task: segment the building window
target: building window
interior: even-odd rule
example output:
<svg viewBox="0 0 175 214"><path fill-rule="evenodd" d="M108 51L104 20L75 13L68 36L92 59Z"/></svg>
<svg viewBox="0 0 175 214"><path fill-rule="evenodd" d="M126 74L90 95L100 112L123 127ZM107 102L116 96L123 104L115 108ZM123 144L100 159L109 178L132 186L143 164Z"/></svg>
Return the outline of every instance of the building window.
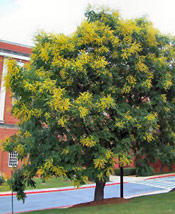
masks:
<svg viewBox="0 0 175 214"><path fill-rule="evenodd" d="M9 165L8 163L9 167L16 167L18 164L18 158L17 157L18 155L16 151L9 153Z"/></svg>

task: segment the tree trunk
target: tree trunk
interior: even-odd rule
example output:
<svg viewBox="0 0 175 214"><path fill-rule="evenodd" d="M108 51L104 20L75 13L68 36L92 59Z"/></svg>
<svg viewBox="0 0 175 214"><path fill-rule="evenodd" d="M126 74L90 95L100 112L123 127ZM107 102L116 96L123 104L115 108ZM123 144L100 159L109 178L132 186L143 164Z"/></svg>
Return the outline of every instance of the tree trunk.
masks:
<svg viewBox="0 0 175 214"><path fill-rule="evenodd" d="M99 201L104 199L104 191L105 183L107 182L96 182L96 186L95 190L94 201Z"/></svg>

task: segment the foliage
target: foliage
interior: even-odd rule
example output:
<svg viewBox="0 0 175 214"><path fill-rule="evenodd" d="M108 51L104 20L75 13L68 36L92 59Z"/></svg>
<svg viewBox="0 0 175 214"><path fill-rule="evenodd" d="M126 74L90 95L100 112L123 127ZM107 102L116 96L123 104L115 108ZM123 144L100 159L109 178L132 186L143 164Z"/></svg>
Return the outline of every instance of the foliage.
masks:
<svg viewBox="0 0 175 214"><path fill-rule="evenodd" d="M86 19L71 36L47 34L43 32L36 36L31 58L31 63L22 68L18 66L14 60L8 61L8 73L6 77L6 86L10 87L16 100L12 110L13 115L20 120L20 132L4 142L4 150L9 151L17 151L19 159L24 161L23 167L15 173L14 179L20 176L20 184L15 183L14 189L21 195L26 183L33 185L32 178L38 174L45 179L51 176L67 176L74 181L75 186L83 184L88 178L95 182L106 182L113 169L115 159L119 157L121 167L129 164L131 150L135 154L153 161L164 151L162 144L174 148L173 134L174 130L175 105L174 92L174 46L175 42L174 38L162 35L146 18L140 18L128 20L122 19L117 11L107 11L103 10L97 11L89 9L86 13Z"/></svg>
<svg viewBox="0 0 175 214"><path fill-rule="evenodd" d="M132 175L136 175L136 168L134 167L126 167L128 168L123 168L123 175L126 176ZM120 168L118 168L114 170L114 174L118 176L120 176Z"/></svg>
<svg viewBox="0 0 175 214"><path fill-rule="evenodd" d="M174 165L175 163L175 151L173 147L174 146L166 145L162 145L163 148L161 153L159 155L160 160L162 164L162 169L165 165L169 166L170 171L173 163Z"/></svg>
<svg viewBox="0 0 175 214"><path fill-rule="evenodd" d="M0 185L2 185L5 181L4 177L2 176L0 176Z"/></svg>
<svg viewBox="0 0 175 214"><path fill-rule="evenodd" d="M143 161L142 159L141 166L140 164L137 168L136 166L136 176L150 176L154 174L154 169L151 167L146 159L144 159Z"/></svg>

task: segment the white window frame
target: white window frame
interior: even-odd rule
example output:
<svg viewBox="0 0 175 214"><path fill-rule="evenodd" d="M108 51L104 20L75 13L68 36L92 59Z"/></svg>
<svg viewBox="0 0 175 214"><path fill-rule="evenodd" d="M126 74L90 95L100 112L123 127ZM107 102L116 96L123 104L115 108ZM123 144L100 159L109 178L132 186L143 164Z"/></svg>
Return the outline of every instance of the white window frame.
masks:
<svg viewBox="0 0 175 214"><path fill-rule="evenodd" d="M7 69L3 60L3 64L2 77L1 81L0 96L0 123L4 123L4 119L5 105L6 93L6 89L4 85L4 77L5 77L7 73Z"/></svg>
<svg viewBox="0 0 175 214"><path fill-rule="evenodd" d="M17 167L18 165L18 153L16 151L12 151L14 152L9 153L9 156L8 167Z"/></svg>

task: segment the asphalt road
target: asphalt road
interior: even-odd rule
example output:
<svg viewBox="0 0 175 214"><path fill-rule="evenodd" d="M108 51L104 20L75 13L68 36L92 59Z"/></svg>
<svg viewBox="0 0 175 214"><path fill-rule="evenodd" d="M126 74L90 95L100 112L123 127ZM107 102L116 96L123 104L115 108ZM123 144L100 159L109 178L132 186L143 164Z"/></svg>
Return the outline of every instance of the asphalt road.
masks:
<svg viewBox="0 0 175 214"><path fill-rule="evenodd" d="M14 212L18 213L19 212L45 209L52 208L56 208L66 206L71 206L75 204L87 202L92 201L94 196L94 187L87 185L84 189L68 190L63 189L65 188L58 189L54 192L37 193L33 194L28 194L26 200L24 204L16 199L16 196L14 196ZM175 187L175 176L168 177L154 179L140 181L129 183L124 183L124 198L129 198L143 195L152 194L164 193L169 191ZM120 197L120 185L113 183L109 183L105 188L105 198ZM0 214L4 214L11 213L11 196L0 196Z"/></svg>

